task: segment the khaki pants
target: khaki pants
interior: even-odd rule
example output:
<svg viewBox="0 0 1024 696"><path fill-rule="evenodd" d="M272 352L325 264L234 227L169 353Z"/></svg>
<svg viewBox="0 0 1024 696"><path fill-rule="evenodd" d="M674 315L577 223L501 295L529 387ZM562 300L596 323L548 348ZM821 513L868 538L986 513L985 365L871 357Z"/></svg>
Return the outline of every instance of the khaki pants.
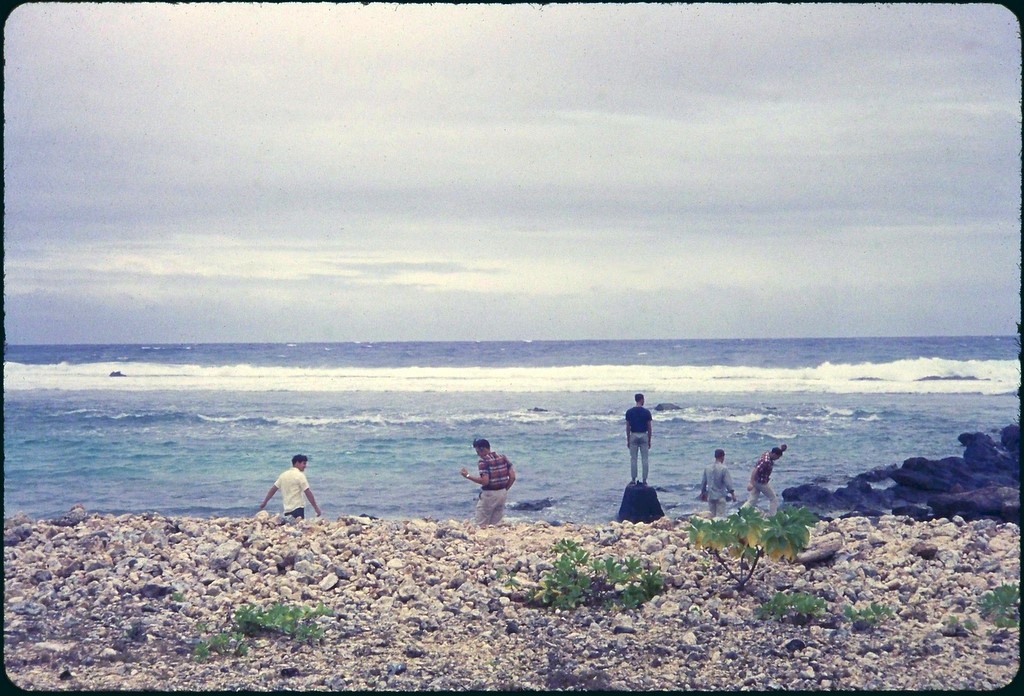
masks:
<svg viewBox="0 0 1024 696"><path fill-rule="evenodd" d="M482 489L476 505L476 523L480 526L495 525L499 523L502 519L507 496L507 489L494 490L484 490Z"/></svg>
<svg viewBox="0 0 1024 696"><path fill-rule="evenodd" d="M774 491L768 483L755 483L751 491L748 499L743 507L756 507L758 500L762 492L769 500L769 516L774 515L778 508L778 499Z"/></svg>
<svg viewBox="0 0 1024 696"><path fill-rule="evenodd" d="M709 510L712 518L725 516L727 505L727 499L721 498L722 499L708 500Z"/></svg>

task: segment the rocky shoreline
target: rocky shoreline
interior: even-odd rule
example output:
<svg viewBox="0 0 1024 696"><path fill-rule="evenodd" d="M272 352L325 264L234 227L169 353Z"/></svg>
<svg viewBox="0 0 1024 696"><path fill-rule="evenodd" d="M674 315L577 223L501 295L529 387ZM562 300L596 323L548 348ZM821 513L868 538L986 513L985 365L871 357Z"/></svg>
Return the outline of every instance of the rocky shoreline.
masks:
<svg viewBox="0 0 1024 696"><path fill-rule="evenodd" d="M829 546L817 562L764 562L747 588L739 592L688 538L687 520L664 518L651 524L553 525L544 522L480 529L461 521L341 519L297 522L262 512L252 518L171 518L155 514L110 516L74 508L58 521L4 520L4 664L9 681L21 689L53 691L624 690L994 690L1010 684L1020 670L1019 628L998 628L980 613L979 598L999 586L1020 583L1020 533L1018 525L997 520L936 519L925 521L891 515L823 520L812 530L811 547ZM596 556L637 557L664 575L666 591L635 610L582 608L564 613L524 603L524 590L506 587L502 574L513 569L527 587L553 563L552 545L563 537L576 540ZM213 655L199 663L192 653L204 630L226 631L238 606L268 607L278 603L311 607L323 604L332 612L317 619L326 637L312 646L276 633L251 639L246 656ZM827 614L805 626L756 618L755 610L777 591L809 593L826 600ZM858 625L843 617L844 606L863 608L873 603L891 607L896 616L875 626Z"/></svg>
<svg viewBox="0 0 1024 696"><path fill-rule="evenodd" d="M831 492L814 483L783 489L781 496L786 503L804 506L824 518L838 514L873 516L888 513L908 516L920 521L958 516L967 520L994 519L1020 524L1020 429L1018 423L1000 428L998 442L985 432L963 433L957 439L964 448L963 456L950 456L937 461L917 456L907 459L899 466L880 467L854 477L845 485Z"/></svg>

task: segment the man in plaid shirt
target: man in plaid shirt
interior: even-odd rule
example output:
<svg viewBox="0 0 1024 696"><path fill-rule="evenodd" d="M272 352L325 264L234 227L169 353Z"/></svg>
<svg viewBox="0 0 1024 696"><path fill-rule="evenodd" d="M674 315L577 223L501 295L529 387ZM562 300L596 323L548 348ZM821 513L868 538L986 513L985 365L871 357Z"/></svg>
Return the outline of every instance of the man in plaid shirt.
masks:
<svg viewBox="0 0 1024 696"><path fill-rule="evenodd" d="M476 523L481 526L496 525L502 520L508 490L516 480L515 472L510 461L503 455L491 451L489 442L485 439L476 439L473 445L479 457L478 466L480 476L471 476L465 467L461 469L461 476L482 486L476 507Z"/></svg>
<svg viewBox="0 0 1024 696"><path fill-rule="evenodd" d="M775 461L779 459L787 448L786 443L763 453L752 471L747 489L750 493L744 507L755 507L762 492L769 498L769 515L774 515L778 508L778 498L769 483Z"/></svg>

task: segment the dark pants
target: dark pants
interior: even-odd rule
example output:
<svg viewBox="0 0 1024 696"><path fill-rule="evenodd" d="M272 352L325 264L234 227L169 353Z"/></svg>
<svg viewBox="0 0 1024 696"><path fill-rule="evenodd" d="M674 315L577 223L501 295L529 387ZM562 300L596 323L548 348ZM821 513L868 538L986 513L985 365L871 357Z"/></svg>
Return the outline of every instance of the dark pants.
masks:
<svg viewBox="0 0 1024 696"><path fill-rule="evenodd" d="M284 515L296 518L300 518L304 519L305 515L305 510L303 506L292 511L284 513L286 514Z"/></svg>

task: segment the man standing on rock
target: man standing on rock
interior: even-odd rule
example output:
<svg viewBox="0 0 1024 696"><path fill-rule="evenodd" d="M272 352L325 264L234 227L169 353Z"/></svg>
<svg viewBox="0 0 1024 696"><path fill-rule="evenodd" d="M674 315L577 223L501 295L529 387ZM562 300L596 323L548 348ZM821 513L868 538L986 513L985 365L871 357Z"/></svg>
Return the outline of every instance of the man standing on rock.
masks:
<svg viewBox="0 0 1024 696"><path fill-rule="evenodd" d="M778 498L769 483L775 461L779 459L787 448L786 443L763 453L752 471L747 489L750 493L744 507L756 507L760 494L764 493L769 499L769 515L774 515L778 508Z"/></svg>
<svg viewBox="0 0 1024 696"><path fill-rule="evenodd" d="M278 490L282 490L284 510L284 515L296 518L305 518L305 510L303 493L312 505L318 518L322 513L304 474L308 461L308 457L298 453L292 459L292 468L282 473L268 491L264 500L259 507L262 511Z"/></svg>
<svg viewBox="0 0 1024 696"><path fill-rule="evenodd" d="M643 406L645 399L643 393L636 393L635 398L635 406L625 412L627 446L630 452L631 474L630 485L637 484L637 456L639 451L642 462L642 483L646 486L649 470L649 451L652 440L652 426L653 418L651 412Z"/></svg>
<svg viewBox="0 0 1024 696"><path fill-rule="evenodd" d="M476 523L480 526L497 525L502 520L508 491L517 479L511 462L503 455L491 451L489 441L483 438L474 440L473 445L479 458L478 464L479 476L471 476L465 466L461 470L462 477L482 486L478 499L475 513Z"/></svg>

